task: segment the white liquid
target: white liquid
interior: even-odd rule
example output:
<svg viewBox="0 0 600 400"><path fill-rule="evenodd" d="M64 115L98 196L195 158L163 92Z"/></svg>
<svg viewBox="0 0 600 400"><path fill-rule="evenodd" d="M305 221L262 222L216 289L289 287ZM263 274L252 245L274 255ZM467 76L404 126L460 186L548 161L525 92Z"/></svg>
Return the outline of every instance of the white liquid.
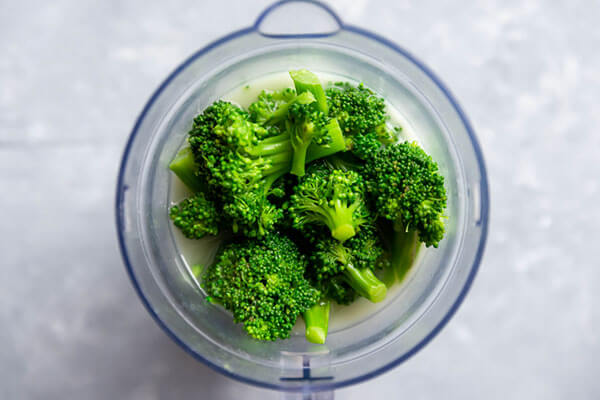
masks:
<svg viewBox="0 0 600 400"><path fill-rule="evenodd" d="M386 299L379 303L372 303L364 298L359 298L349 306L343 306L332 303L329 325L329 333L351 327L389 304L401 288L403 284L395 284L388 289ZM279 90L289 87L293 88L293 82L287 72L282 72L258 78L239 87L224 95L222 99L246 108L255 100L262 90ZM212 263L220 242L222 238L209 236L199 240L191 240L184 237L178 229L173 229L174 235L184 262L190 271L191 266L199 264L205 266ZM394 126L401 126L400 140L418 141L411 124L404 117L400 110L387 103L387 111L390 118L390 124ZM178 179L172 179L170 196L171 204L175 204L192 194ZM338 77L334 75L317 73L324 87L331 86L332 82L348 81L348 78ZM293 334L304 335L304 325L300 317L292 333ZM404 280L405 283L411 277L407 276ZM419 264L418 256L414 264ZM411 268L410 275L415 268Z"/></svg>

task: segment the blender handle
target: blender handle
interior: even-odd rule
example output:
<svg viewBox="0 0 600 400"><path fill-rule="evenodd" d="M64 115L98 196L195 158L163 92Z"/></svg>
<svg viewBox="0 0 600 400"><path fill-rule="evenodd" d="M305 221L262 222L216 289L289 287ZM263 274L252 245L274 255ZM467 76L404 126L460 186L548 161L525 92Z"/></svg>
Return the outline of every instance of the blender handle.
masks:
<svg viewBox="0 0 600 400"><path fill-rule="evenodd" d="M254 29L261 35L272 38L314 38L325 37L334 35L342 29L343 23L337 14L328 6L316 0L282 0L274 3L265 9L258 17L254 25ZM311 31L306 33L306 26L298 26L302 21L302 15L313 18L310 25ZM272 17L274 12L286 17L278 21L285 21L285 26L277 26L277 19ZM296 7L299 5L305 5L302 7ZM272 24L272 28L268 27Z"/></svg>

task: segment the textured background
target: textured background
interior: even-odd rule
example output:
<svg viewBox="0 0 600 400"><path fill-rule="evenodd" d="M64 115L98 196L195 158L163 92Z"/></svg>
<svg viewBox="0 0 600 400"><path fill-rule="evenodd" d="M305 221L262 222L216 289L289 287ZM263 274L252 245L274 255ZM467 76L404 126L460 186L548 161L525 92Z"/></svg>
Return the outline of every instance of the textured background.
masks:
<svg viewBox="0 0 600 400"><path fill-rule="evenodd" d="M248 25L269 1L150 1L0 0L0 262L0 399L272 399L280 395L231 381L193 360L167 338L139 303L126 276L117 248L113 215L115 180L123 146L137 114L160 81L185 57L201 46L235 29ZM502 399L591 399L600 397L598 374L600 314L598 290L600 283L599 185L600 123L600 55L600 7L598 1L380 1L348 0L331 2L344 21L369 28L405 46L434 69L455 93L475 126L486 157L491 185L492 219L487 251L473 289L454 319L432 343L404 365L372 381L338 391L337 399L389 398Z"/></svg>

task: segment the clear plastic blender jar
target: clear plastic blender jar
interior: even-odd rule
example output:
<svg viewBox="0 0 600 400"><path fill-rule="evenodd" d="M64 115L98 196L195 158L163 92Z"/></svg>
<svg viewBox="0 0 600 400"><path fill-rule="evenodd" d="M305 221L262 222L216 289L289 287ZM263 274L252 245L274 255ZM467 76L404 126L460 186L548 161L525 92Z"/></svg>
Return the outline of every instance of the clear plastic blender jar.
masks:
<svg viewBox="0 0 600 400"><path fill-rule="evenodd" d="M429 342L451 318L469 289L481 259L487 233L489 201L486 173L481 151L471 127L453 96L430 70L406 51L388 40L356 27L345 25L328 7L313 1L285 1L276 3L263 12L253 26L235 32L208 45L183 62L156 90L138 118L125 150L119 175L116 206L118 235L125 265L135 288L148 311L169 336L191 355L221 373L244 382L289 392L313 393L327 391L369 379L403 362ZM208 303L185 265L176 245L167 212L172 176L167 166L184 142L193 117L223 94L256 78L298 67L343 76L362 82L400 110L417 133L421 142L439 164L448 190L447 234L438 249L424 249L410 276L384 307L352 326L330 332L325 346L310 344L301 334L284 341L260 342L251 338L220 309ZM306 33L307 26L318 30Z"/></svg>

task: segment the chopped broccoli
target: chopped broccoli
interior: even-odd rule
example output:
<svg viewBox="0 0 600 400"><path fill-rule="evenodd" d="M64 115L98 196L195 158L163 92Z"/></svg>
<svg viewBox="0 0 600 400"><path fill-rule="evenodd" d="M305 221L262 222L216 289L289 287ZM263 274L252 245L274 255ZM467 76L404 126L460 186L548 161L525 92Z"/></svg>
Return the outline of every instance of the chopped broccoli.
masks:
<svg viewBox="0 0 600 400"><path fill-rule="evenodd" d="M298 176L304 176L306 163L314 158L307 158L310 146L315 147L311 154L321 157L345 150L346 144L336 119L327 116L327 105L325 93L316 75L306 70L289 71L297 91L288 88L281 91L271 92L262 92L257 101L249 106L250 119L255 122L277 128L281 132L289 132L293 151L291 173ZM319 151L328 153L319 155Z"/></svg>
<svg viewBox="0 0 600 400"><path fill-rule="evenodd" d="M346 138L346 148L361 159L365 160L378 151L381 146L392 143L396 141L396 132L399 128L392 130L387 127L388 118L384 99L378 96L372 91L361 84L354 86L349 83L337 83L326 91L330 106L329 111L330 118L337 118L340 126Z"/></svg>
<svg viewBox="0 0 600 400"><path fill-rule="evenodd" d="M367 160L363 169L363 175L366 179L368 191L374 199L376 209L381 216L393 221L407 231L416 231L420 241L429 246L437 247L444 234L444 218L443 213L446 206L446 192L444 186L444 177L439 173L437 163L416 143L405 142L400 144L387 146L379 151L375 156Z"/></svg>
<svg viewBox="0 0 600 400"><path fill-rule="evenodd" d="M291 173L298 176L303 176L305 173L306 157L309 146L313 143L320 146L326 146L332 143L332 137L338 132L337 128L337 124L331 126L329 120L324 113L317 111L309 104L293 104L289 107L288 114L288 118L285 122L286 131L289 132L292 146L294 150L294 154L292 162ZM340 140L338 151L344 150Z"/></svg>
<svg viewBox="0 0 600 400"><path fill-rule="evenodd" d="M320 300L314 305L303 313L303 318L305 322L306 329L305 330L305 337L310 343L321 344L325 343L326 338L328 331L328 327L330 308L330 301L326 300Z"/></svg>
<svg viewBox="0 0 600 400"><path fill-rule="evenodd" d="M376 130L377 128L385 125L388 119L384 100L362 84L355 86L346 82L339 82L327 89L326 93L329 103L329 112L330 116L337 118L344 134L351 135L370 132Z"/></svg>
<svg viewBox="0 0 600 400"><path fill-rule="evenodd" d="M199 169L194 159L193 153L190 147L185 147L178 152L176 156L170 164L169 167L188 188L194 193L201 192L205 192L207 189L207 185L204 179L199 173Z"/></svg>
<svg viewBox="0 0 600 400"><path fill-rule="evenodd" d="M193 128L189 133L189 142L200 169L205 170L208 184L218 189L225 214L232 220L232 228L234 232L240 231L250 237L261 236L273 228L282 215L282 211L268 200L271 186L277 179L289 171L292 154L292 149L289 136L266 128L249 120L247 112L230 103L219 101L209 107L195 119Z"/></svg>
<svg viewBox="0 0 600 400"><path fill-rule="evenodd" d="M307 70L289 71L294 87L276 91L264 90L246 110L227 101L216 101L195 118L188 134L188 146L178 152L168 167L194 194L170 209L169 216L186 237L196 239L226 231L231 240L219 249L214 263L206 268L196 265L191 268L210 301L226 308L249 335L260 340L287 339L299 315L304 319L306 341L322 345L327 337L332 302L348 305L361 296L373 302L383 301L389 286L402 280L413 264L421 244L437 247L444 234L444 213L447 198L443 178L436 163L415 143L396 143L399 127L391 128L384 99L361 84L337 83L325 91L317 75Z"/></svg>
<svg viewBox="0 0 600 400"><path fill-rule="evenodd" d="M286 119L289 109L293 105L304 105L312 103L316 101L312 93L308 92L298 95L292 88L287 88L280 91L275 91L271 92L263 91L258 97L257 101L251 104L248 109L250 120L259 124L272 126L280 123Z"/></svg>
<svg viewBox="0 0 600 400"><path fill-rule="evenodd" d="M294 193L291 197L289 211L295 228L301 230L310 229L311 224L326 225L331 231L331 235L336 239L342 242L354 236L361 226L370 222L371 217L364 198L364 184L360 175L354 171L332 170L324 166L316 166L309 170L309 174L303 177L295 188Z"/></svg>
<svg viewBox="0 0 600 400"><path fill-rule="evenodd" d="M386 293L386 286L374 274L377 261L383 253L382 245L373 229L363 229L357 235L343 243L323 236L317 241L309 258L310 264L314 270L313 277L317 287L322 288L324 293L330 295L332 299L344 304L351 298L345 289L339 287L340 282L345 282L359 295L364 297L373 302L378 302L384 300ZM342 278L332 283L337 286L328 288L332 278Z"/></svg>
<svg viewBox="0 0 600 400"><path fill-rule="evenodd" d="M192 197L185 199L177 205L171 207L169 215L176 227L180 229L184 236L190 239L200 239L208 234L213 235L217 235L219 231L220 216L215 204L207 199L203 193L198 193Z"/></svg>
<svg viewBox="0 0 600 400"><path fill-rule="evenodd" d="M324 113L328 113L328 104L326 95L318 77L313 73L305 69L295 70L289 72L290 75L294 83L297 93L300 94L306 92L310 92L316 100L318 110Z"/></svg>
<svg viewBox="0 0 600 400"><path fill-rule="evenodd" d="M273 232L261 239L244 239L233 242L223 247L217 255L216 262L207 269L203 276L201 284L209 296L209 300L219 303L233 313L234 321L242 324L250 336L261 340L272 340L288 338L298 316L316 304L320 297L319 291L313 288L304 277L306 260L297 247L288 237Z"/></svg>

